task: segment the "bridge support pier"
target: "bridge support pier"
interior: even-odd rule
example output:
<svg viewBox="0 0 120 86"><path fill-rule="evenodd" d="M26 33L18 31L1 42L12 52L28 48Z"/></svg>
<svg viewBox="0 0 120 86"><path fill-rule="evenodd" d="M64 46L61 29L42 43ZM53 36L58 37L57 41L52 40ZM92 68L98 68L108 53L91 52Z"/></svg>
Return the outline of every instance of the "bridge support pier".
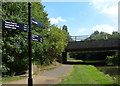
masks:
<svg viewBox="0 0 120 86"><path fill-rule="evenodd" d="M66 51L62 53L62 62L63 64L67 62L67 52Z"/></svg>

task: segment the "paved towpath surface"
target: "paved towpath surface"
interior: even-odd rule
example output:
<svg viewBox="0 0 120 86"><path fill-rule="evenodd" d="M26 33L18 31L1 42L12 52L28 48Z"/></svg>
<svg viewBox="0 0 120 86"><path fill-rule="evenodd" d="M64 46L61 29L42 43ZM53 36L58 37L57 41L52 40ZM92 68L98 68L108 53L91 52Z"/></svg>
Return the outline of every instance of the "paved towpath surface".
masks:
<svg viewBox="0 0 120 86"><path fill-rule="evenodd" d="M73 67L70 65L64 65L62 66L61 66L53 70L51 70L43 74L41 74L41 76L54 77L58 77L66 75L71 69Z"/></svg>
<svg viewBox="0 0 120 86"><path fill-rule="evenodd" d="M52 70L51 70L39 75L33 76L33 83L36 84L55 84L61 81L61 79L57 77L59 77L64 76L68 74L68 72L69 74L72 69L72 65L61 65L63 66L59 66L59 67ZM2 86L7 86L7 84L24 84L24 85L28 83L28 79L21 79L23 80L14 81L3 84Z"/></svg>

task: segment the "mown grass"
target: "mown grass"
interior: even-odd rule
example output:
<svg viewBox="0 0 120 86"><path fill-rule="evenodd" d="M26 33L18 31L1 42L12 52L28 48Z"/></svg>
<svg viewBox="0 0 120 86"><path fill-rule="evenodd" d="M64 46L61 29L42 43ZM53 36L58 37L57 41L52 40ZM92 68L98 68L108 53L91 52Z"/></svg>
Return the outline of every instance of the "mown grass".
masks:
<svg viewBox="0 0 120 86"><path fill-rule="evenodd" d="M98 70L97 69L97 68L91 65L74 65L73 68L73 70L71 74L63 81L57 84L111 84L111 86L117 86L119 85L116 85L115 81L113 80L112 79L109 75L106 75Z"/></svg>
<svg viewBox="0 0 120 86"><path fill-rule="evenodd" d="M15 76L17 77L13 76L15 77L7 76L9 77L2 77L2 83L14 81L24 79L28 77L26 76Z"/></svg>
<svg viewBox="0 0 120 86"><path fill-rule="evenodd" d="M77 60L71 59L66 61L77 62L83 62L83 60Z"/></svg>

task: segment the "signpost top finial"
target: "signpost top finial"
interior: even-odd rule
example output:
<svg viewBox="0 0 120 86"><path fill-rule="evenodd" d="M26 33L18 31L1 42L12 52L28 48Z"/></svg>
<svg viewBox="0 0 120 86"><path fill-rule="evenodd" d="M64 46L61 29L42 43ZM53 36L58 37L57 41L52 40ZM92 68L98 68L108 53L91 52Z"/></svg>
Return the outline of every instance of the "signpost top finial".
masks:
<svg viewBox="0 0 120 86"><path fill-rule="evenodd" d="M32 6L31 2L28 2L28 5L31 7Z"/></svg>

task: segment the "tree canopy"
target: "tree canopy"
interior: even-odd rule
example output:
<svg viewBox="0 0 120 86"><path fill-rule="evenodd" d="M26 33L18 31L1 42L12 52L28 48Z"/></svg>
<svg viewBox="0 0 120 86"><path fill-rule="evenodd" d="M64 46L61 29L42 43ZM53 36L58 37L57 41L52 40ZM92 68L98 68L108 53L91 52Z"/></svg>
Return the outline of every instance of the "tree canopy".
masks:
<svg viewBox="0 0 120 86"><path fill-rule="evenodd" d="M67 36L64 32L64 31L59 28L55 26L51 26L50 23L48 16L48 13L44 11L45 6L44 6L40 3L36 2L32 2L32 18L33 18L39 21L44 25L44 29L33 26L32 27L32 34L35 34L43 37L44 40L43 43L38 42L36 41L32 41L32 60L35 61L39 62L42 65L48 65L52 63L56 58L61 57L61 54L64 50L67 44ZM27 70L28 68L28 33L17 30L13 30L3 29L2 34L2 40L0 41L2 45L2 64L3 74L12 75L18 74L23 72ZM3 2L2 5L2 20L6 20L21 23L28 24L28 4L25 2Z"/></svg>
<svg viewBox="0 0 120 86"><path fill-rule="evenodd" d="M115 39L120 39L120 32L119 34L116 30L116 32L112 32L112 34L106 33L107 32L103 32L93 31L95 32L91 34L90 37L89 37L84 40L102 40Z"/></svg>

